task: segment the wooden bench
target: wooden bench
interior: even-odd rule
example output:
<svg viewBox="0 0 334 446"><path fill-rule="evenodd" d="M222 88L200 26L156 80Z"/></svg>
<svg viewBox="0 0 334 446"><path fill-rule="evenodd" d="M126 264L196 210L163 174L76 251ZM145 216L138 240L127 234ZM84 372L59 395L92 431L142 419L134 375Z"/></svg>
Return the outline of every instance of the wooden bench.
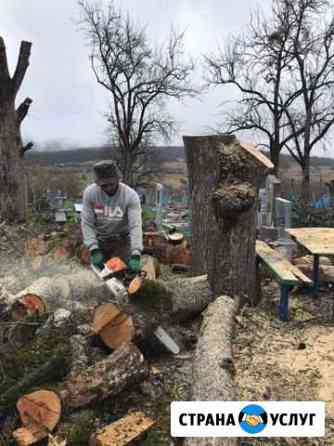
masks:
<svg viewBox="0 0 334 446"><path fill-rule="evenodd" d="M288 319L288 314L289 292L294 286L301 285L312 286L313 282L301 271L279 252L273 249L263 241L257 240L256 243L257 269L260 263L262 263L269 269L274 276L275 280L280 284L281 291L279 307L278 311L280 320L287 321Z"/></svg>

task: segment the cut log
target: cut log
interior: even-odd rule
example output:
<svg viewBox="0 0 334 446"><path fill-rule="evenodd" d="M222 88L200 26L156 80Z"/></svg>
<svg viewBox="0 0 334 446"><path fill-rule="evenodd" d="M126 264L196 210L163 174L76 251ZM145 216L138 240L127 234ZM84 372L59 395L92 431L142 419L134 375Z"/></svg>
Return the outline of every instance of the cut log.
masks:
<svg viewBox="0 0 334 446"><path fill-rule="evenodd" d="M31 425L19 428L13 431L13 436L19 446L29 446L47 437L49 432L46 428L44 428L37 424L31 424Z"/></svg>
<svg viewBox="0 0 334 446"><path fill-rule="evenodd" d="M105 344L112 349L118 348L121 344L130 342L135 337L135 328L132 319L118 309L115 305L108 303L97 307L94 316L93 328L94 332L100 336Z"/></svg>
<svg viewBox="0 0 334 446"><path fill-rule="evenodd" d="M151 256L147 255L143 255L142 258L142 264L143 262L142 270L146 272L146 278L150 280L156 280L157 276L156 269L156 263L155 259Z"/></svg>
<svg viewBox="0 0 334 446"><path fill-rule="evenodd" d="M126 388L139 382L146 378L150 372L142 354L136 346L130 343L122 345L105 359L96 363L77 375L69 377L58 389L62 402L65 407L77 408L86 406L90 404L116 395Z"/></svg>
<svg viewBox="0 0 334 446"><path fill-rule="evenodd" d="M67 440L65 439L61 439L56 436L52 436L50 433L48 436L49 440L48 441L48 446L66 446L67 442Z"/></svg>
<svg viewBox="0 0 334 446"><path fill-rule="evenodd" d="M45 390L41 390L22 396L18 401L16 406L20 416L23 425L27 426L33 422L50 431L54 429L60 420L61 410L61 402L58 396L54 392Z"/></svg>
<svg viewBox="0 0 334 446"><path fill-rule="evenodd" d="M89 444L92 446L124 446L137 439L145 432L152 427L155 423L151 418L147 417L141 412L135 412L105 427L96 433L92 435Z"/></svg>
<svg viewBox="0 0 334 446"><path fill-rule="evenodd" d="M181 243L184 239L184 234L175 232L173 233L168 234L168 239L171 244L173 244L177 245Z"/></svg>
<svg viewBox="0 0 334 446"><path fill-rule="evenodd" d="M214 302L210 304L205 312L197 345L193 363L192 380L192 394L191 399L197 401L229 401L238 399L238 392L234 380L235 373L232 354L232 340L234 320L239 304L239 299L232 299L227 296L220 296ZM184 446L236 446L238 443L238 438L186 438Z"/></svg>
<svg viewBox="0 0 334 446"><path fill-rule="evenodd" d="M13 436L19 445L20 446L29 446L48 436L49 432L53 431L60 419L61 409L61 402L58 396L53 392L44 390L40 390L23 396L17 401L17 409L20 415L21 421L24 426L14 431Z"/></svg>
<svg viewBox="0 0 334 446"><path fill-rule="evenodd" d="M168 281L155 281L145 280L137 293L133 294L127 302L112 295L111 291L90 270L82 273L65 275L55 278L54 282L47 278L36 281L31 286L17 295L19 300L30 294L42 296L47 310L60 307L72 311L82 304L82 308L89 312L100 303L104 304L108 302L113 303L121 312L130 317L135 328L135 342L139 342L149 336L162 323L171 323L183 321L195 316L205 309L208 304L213 299L206 276ZM80 300L78 305L75 299Z"/></svg>
<svg viewBox="0 0 334 446"><path fill-rule="evenodd" d="M105 302L110 294L104 283L97 278L94 273L88 270L77 273L64 275L59 275L52 277L43 277L34 282L28 287L12 297L11 301L7 301L7 305L12 306L13 316L20 314L21 317L32 312L35 307L37 312L45 311L50 312L54 311L58 308L63 308L71 311L76 310L78 306L82 308L95 305L99 302Z"/></svg>
<svg viewBox="0 0 334 446"><path fill-rule="evenodd" d="M17 294L13 296L9 296L6 302L7 306L11 307L11 315L14 320L18 320L28 315L36 313L41 314L45 312L52 312L59 308L63 308L72 311L79 308L83 309L88 306L94 306L99 303L103 303L109 300L111 293L107 285L97 278L95 274L89 270L84 270L78 273L58 275L53 277L43 277L34 282L28 287ZM147 274L147 278L152 280L156 278L155 265L154 259L147 255L143 257L143 268Z"/></svg>

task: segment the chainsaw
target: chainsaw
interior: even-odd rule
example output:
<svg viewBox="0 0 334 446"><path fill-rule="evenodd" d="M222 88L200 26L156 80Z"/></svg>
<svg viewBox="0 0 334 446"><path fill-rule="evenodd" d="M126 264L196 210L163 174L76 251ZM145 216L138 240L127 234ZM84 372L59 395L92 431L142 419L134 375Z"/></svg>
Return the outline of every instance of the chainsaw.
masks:
<svg viewBox="0 0 334 446"><path fill-rule="evenodd" d="M90 265L92 269L99 278L105 282L105 284L119 302L128 302L129 295L135 294L140 288L147 274L146 271L142 270L138 273L134 273L128 269L127 265L118 257L113 257L104 264L104 268L100 269L93 265ZM158 326L154 333L155 336L166 349L173 354L177 354L180 352L180 348L175 342L161 326Z"/></svg>
<svg viewBox="0 0 334 446"><path fill-rule="evenodd" d="M129 294L134 294L140 289L143 279L146 277L147 273L143 270L138 273L134 273L128 269L127 265L118 257L113 257L104 264L104 268L100 269L93 265L91 267L98 277L103 280L114 296L122 301L127 299Z"/></svg>

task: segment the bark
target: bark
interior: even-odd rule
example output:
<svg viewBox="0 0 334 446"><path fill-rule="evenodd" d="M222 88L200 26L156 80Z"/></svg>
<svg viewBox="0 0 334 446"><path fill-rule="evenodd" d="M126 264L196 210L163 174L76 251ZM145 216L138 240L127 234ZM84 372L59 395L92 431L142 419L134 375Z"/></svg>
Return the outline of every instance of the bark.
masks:
<svg viewBox="0 0 334 446"><path fill-rule="evenodd" d="M306 203L310 202L311 195L310 184L310 159L309 155L305 154L304 156L304 160L302 168L302 172L303 176L302 181L302 196Z"/></svg>
<svg viewBox="0 0 334 446"><path fill-rule="evenodd" d="M90 270L85 270L78 273L63 275L57 275L53 277L43 277L34 282L29 286L14 296L6 303L10 306L19 301L26 295L34 295L39 297L43 302L47 312L52 312L60 308L71 311L82 308L92 307L96 304L106 302L110 296L110 292L103 282Z"/></svg>
<svg viewBox="0 0 334 446"><path fill-rule="evenodd" d="M243 304L247 300L254 304L256 293L256 256L255 252L256 230L256 202L257 186L260 177L265 175L267 167L262 161L256 150L251 146L247 149L241 146L237 140L231 143L224 143L224 139L216 152L218 175L214 175L216 179L214 189L209 197L208 234L208 280L215 296L226 294L232 297L239 296Z"/></svg>
<svg viewBox="0 0 334 446"><path fill-rule="evenodd" d="M195 275L207 273L208 224L210 204L208 198L214 190L218 173L217 164L217 149L222 143L222 139L217 136L196 137L184 136L183 138L188 171L191 213L192 213L192 239L191 243L192 255L192 270Z"/></svg>
<svg viewBox="0 0 334 446"><path fill-rule="evenodd" d="M221 296L208 306L204 316L193 362L192 381L193 382L191 399L197 401L229 401L238 400L238 392L234 380L235 371L233 362L232 351L232 343L234 320L235 315L238 309L239 301L226 296ZM237 438L194 438L186 438L184 446L231 446L239 444Z"/></svg>
<svg viewBox="0 0 334 446"><path fill-rule="evenodd" d="M71 377L64 382L58 390L62 401L65 407L77 408L86 406L92 403L106 399L116 395L126 388L140 382L148 376L149 372L148 366L145 362L142 354L137 347L132 344L124 344L106 358L96 363L77 375Z"/></svg>
<svg viewBox="0 0 334 446"><path fill-rule="evenodd" d="M149 324L156 324L163 320L185 320L199 314L212 301L212 294L210 290L206 275L190 278L165 281L145 281L139 291L131 297L129 301L120 300L113 296L108 287L89 270L85 270L79 273L41 278L34 282L28 287L14 296L9 295L6 299L6 304L12 308L28 294L39 296L45 305L47 311L52 312L60 308L70 310L93 308L99 304L109 302L113 303L130 316L140 315L140 313L149 314L150 318Z"/></svg>
<svg viewBox="0 0 334 446"><path fill-rule="evenodd" d="M212 300L212 296L206 276L168 281L155 281L145 280L140 290L126 300L123 298L119 299L112 294L107 286L102 282L91 271L84 271L79 273L59 276L52 278L41 278L15 296L9 296L7 302L9 316L18 320L27 314L26 308L21 302L31 302L31 296L37 295L43 303L44 310L53 312L60 308L71 311L80 310L80 317L93 322L94 318L94 309L98 309L100 304L113 304L121 313L121 320L126 319L130 322L130 338L134 343L141 345L152 338L152 334L160 324L166 328L170 325L190 319L201 313ZM102 335L110 339L110 328ZM119 337L119 333L112 330L111 336ZM114 346L107 344L114 349L118 344ZM33 313L31 306L29 314ZM38 305L37 310L42 307Z"/></svg>
<svg viewBox="0 0 334 446"><path fill-rule="evenodd" d="M22 180L25 176L24 165L22 161L22 143L20 131L20 125L27 113L31 100L27 98L23 107L19 108L17 113L15 109L15 99L29 64L29 60L31 43L22 41L17 64L13 78L9 77L7 58L5 45L3 39L0 37L0 220L15 221L24 220L27 203L26 200L26 183Z"/></svg>
<svg viewBox="0 0 334 446"><path fill-rule="evenodd" d="M281 148L280 144L273 142L270 148L270 158L274 166L273 174L278 177L279 176L280 158L280 154Z"/></svg>

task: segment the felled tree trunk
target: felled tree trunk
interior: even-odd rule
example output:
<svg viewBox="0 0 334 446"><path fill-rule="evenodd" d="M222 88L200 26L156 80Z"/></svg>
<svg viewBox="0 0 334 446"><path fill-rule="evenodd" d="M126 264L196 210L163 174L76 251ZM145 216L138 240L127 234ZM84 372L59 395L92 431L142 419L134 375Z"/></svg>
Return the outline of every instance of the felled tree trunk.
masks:
<svg viewBox="0 0 334 446"><path fill-rule="evenodd" d="M35 296L41 301L40 312L53 312L59 308L63 308L70 311L80 308L90 307L108 300L110 292L105 285L92 271L86 270L78 273L58 275L53 277L42 277L20 292L13 296L6 304L10 306L21 301L25 305L29 306Z"/></svg>
<svg viewBox="0 0 334 446"><path fill-rule="evenodd" d="M58 389L62 402L65 407L77 408L86 406L90 404L116 395L126 388L141 382L149 373L149 369L142 354L136 346L131 344L124 344L107 357L74 376L71 375Z"/></svg>
<svg viewBox="0 0 334 446"><path fill-rule="evenodd" d="M17 220L23 220L25 216L26 200L26 185L24 167L22 158L24 149L21 138L20 130L20 126L28 111L30 105L32 101L28 97L15 111L15 100L29 64L31 42L22 42L21 44L19 57L13 77L10 77L4 40L0 37L0 220L14 221Z"/></svg>
<svg viewBox="0 0 334 446"><path fill-rule="evenodd" d="M217 174L217 153L218 148L221 143L221 139L217 136L183 136L188 172L191 206L192 222L192 239L191 243L192 259L192 270L194 274L203 274L207 272L207 260L208 232L210 204L208 198L212 193L215 187Z"/></svg>
<svg viewBox="0 0 334 446"><path fill-rule="evenodd" d="M14 296L9 296L6 304L10 306L23 301L28 296L37 296L45 306L46 311L53 311L59 308L63 308L71 311L77 308L91 308L107 302L112 302L131 316L140 310L144 313L150 314L151 318L158 322L164 319L186 320L201 312L213 298L209 287L206 275L196 277L166 281L144 281L142 287L126 302L117 299L103 282L98 279L93 272L86 270L75 274L60 275L52 278L41 278Z"/></svg>
<svg viewBox="0 0 334 446"><path fill-rule="evenodd" d="M197 346L193 363L192 388L192 400L199 401L230 401L239 399L237 389L234 383L234 375L235 371L233 362L232 351L232 341L234 321L234 317L238 309L239 299L232 299L227 296L220 296L212 303L208 307L204 314L200 335ZM185 439L185 446L233 446L238 444L237 438L194 438Z"/></svg>

